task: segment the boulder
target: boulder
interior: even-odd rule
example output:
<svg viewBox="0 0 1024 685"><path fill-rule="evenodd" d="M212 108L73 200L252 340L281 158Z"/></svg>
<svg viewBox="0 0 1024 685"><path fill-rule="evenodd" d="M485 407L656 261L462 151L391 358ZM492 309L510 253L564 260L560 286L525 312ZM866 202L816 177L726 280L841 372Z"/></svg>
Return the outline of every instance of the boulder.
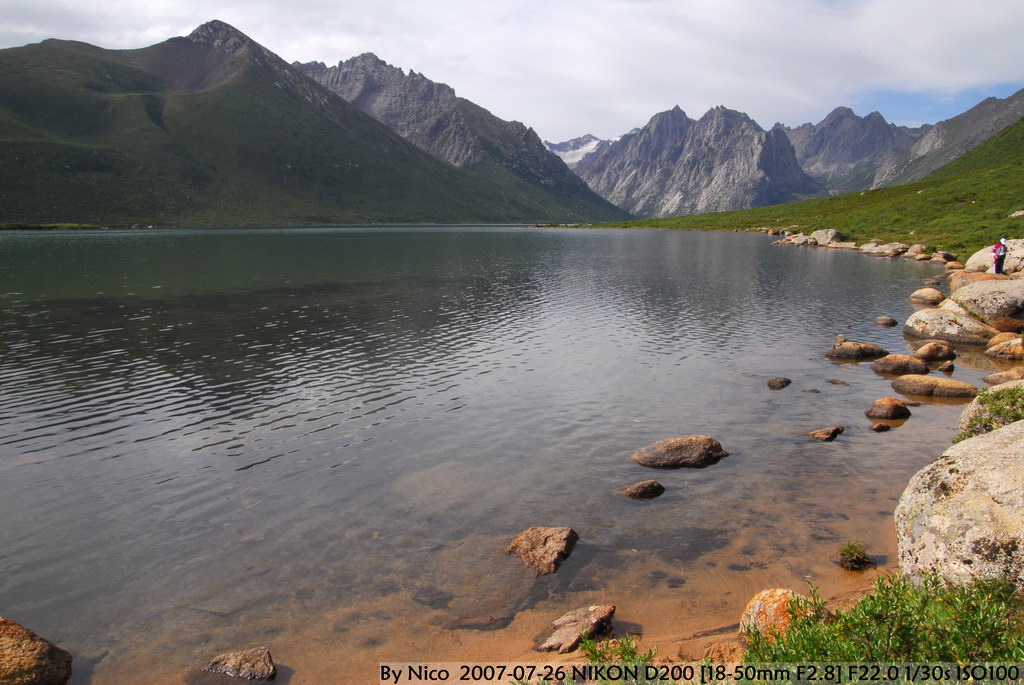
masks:
<svg viewBox="0 0 1024 685"><path fill-rule="evenodd" d="M921 253L913 255L913 259L916 261L929 261L934 257L930 254L924 253Z"/></svg>
<svg viewBox="0 0 1024 685"><path fill-rule="evenodd" d="M898 321L894 318L890 316L879 316L874 319L874 324L882 326L891 327L897 325Z"/></svg>
<svg viewBox="0 0 1024 685"><path fill-rule="evenodd" d="M809 237L801 233L797 233L789 237L785 240L785 244L792 245L801 246L805 246L809 245L810 241Z"/></svg>
<svg viewBox="0 0 1024 685"><path fill-rule="evenodd" d="M549 635L540 645L536 647L536 651L557 651L561 653L567 653L577 648L581 640L581 632L585 632L589 638L603 637L612 634L612 620L616 609L615 605L595 605L568 612L551 624L548 629Z"/></svg>
<svg viewBox="0 0 1024 685"><path fill-rule="evenodd" d="M213 658L202 670L214 673L223 673L234 677L253 680L273 680L276 675L276 669L269 651L266 647L257 647L244 651L221 654Z"/></svg>
<svg viewBox="0 0 1024 685"><path fill-rule="evenodd" d="M945 264L945 269L948 271L953 271L962 270L965 268L963 264L957 261L950 261Z"/></svg>
<svg viewBox="0 0 1024 685"><path fill-rule="evenodd" d="M31 631L13 620L0 617L0 682L4 685L62 685L71 677L72 655Z"/></svg>
<svg viewBox="0 0 1024 685"><path fill-rule="evenodd" d="M978 388L968 383L945 378L921 375L904 375L894 380L891 385L898 392L908 395L929 396L951 398L970 398L977 396Z"/></svg>
<svg viewBox="0 0 1024 685"><path fill-rule="evenodd" d="M924 253L927 251L927 247L923 244L917 243L908 248L907 253L911 255L919 255Z"/></svg>
<svg viewBox="0 0 1024 685"><path fill-rule="evenodd" d="M909 297L910 301L918 304L937 305L941 303L945 298L942 292L934 288L926 287L914 291Z"/></svg>
<svg viewBox="0 0 1024 685"><path fill-rule="evenodd" d="M948 298L939 304L939 309L951 312L974 320L971 314L958 303L951 299Z"/></svg>
<svg viewBox="0 0 1024 685"><path fill-rule="evenodd" d="M659 441L640 449L631 455L630 459L640 465L652 468L671 469L684 467L693 468L702 468L717 462L728 455L719 442L711 437L698 435L688 435Z"/></svg>
<svg viewBox="0 0 1024 685"><path fill-rule="evenodd" d="M909 250L910 247L900 242L893 242L885 244L879 244L875 242L870 242L861 246L860 250L862 253L883 256L898 256L904 254Z"/></svg>
<svg viewBox="0 0 1024 685"><path fill-rule="evenodd" d="M1008 280L1011 278L1004 274L994 274L974 272L963 270L951 275L949 280L951 292L955 292L961 288L969 284L985 280Z"/></svg>
<svg viewBox="0 0 1024 685"><path fill-rule="evenodd" d="M958 258L955 254L945 251L938 250L934 252L934 257L942 260L948 262L954 261Z"/></svg>
<svg viewBox="0 0 1024 685"><path fill-rule="evenodd" d="M978 319L1000 330L1015 330L1019 332L1024 325L1024 280L1012 279L1008 280L989 280L976 282L963 286L949 297Z"/></svg>
<svg viewBox="0 0 1024 685"><path fill-rule="evenodd" d="M1024 266L1024 239L1008 239L1007 244L1007 253L1004 263L1004 270L1008 272L1020 271ZM991 244L972 254L965 265L968 270L985 272L993 269L994 257L991 251Z"/></svg>
<svg viewBox="0 0 1024 685"><path fill-rule="evenodd" d="M1003 332L993 337L987 342L986 347L991 347L995 345L1017 339L1021 336L1019 334L1008 332Z"/></svg>
<svg viewBox="0 0 1024 685"><path fill-rule="evenodd" d="M1024 344L1022 344L1022 340L1019 336L1014 339L991 346L983 353L987 356L1005 360L1024 360Z"/></svg>
<svg viewBox="0 0 1024 685"><path fill-rule="evenodd" d="M903 401L894 397L885 397L874 401L870 407L864 412L868 418L877 419L896 420L909 418L912 414Z"/></svg>
<svg viewBox="0 0 1024 685"><path fill-rule="evenodd" d="M978 578L1006 578L1019 590L1024 590L1024 461L1019 457L1024 451L1024 421L1019 421L992 432L966 440L950 447L939 458L923 468L912 477L895 510L898 557L901 573L919 581L926 573L935 572L945 579L958 583L966 583Z"/></svg>
<svg viewBox="0 0 1024 685"><path fill-rule="evenodd" d="M875 252L879 246L877 241L872 240L860 246L858 249L860 252L870 254Z"/></svg>
<svg viewBox="0 0 1024 685"><path fill-rule="evenodd" d="M904 326L904 333L915 337L941 340L959 344L970 344L981 345L1000 332L990 326L963 315L941 309L927 309L918 311L910 316Z"/></svg>
<svg viewBox="0 0 1024 685"><path fill-rule="evenodd" d="M844 426L831 426L806 433L806 437L822 441L829 442L834 441L838 435L844 432L845 428Z"/></svg>
<svg viewBox="0 0 1024 685"><path fill-rule="evenodd" d="M923 345L915 351L913 356L924 361L941 361L955 359L956 355L955 350L949 345L941 341L932 341Z"/></svg>
<svg viewBox="0 0 1024 685"><path fill-rule="evenodd" d="M838 242L842 240L841 234L836 229L822 229L813 232L810 234L810 238L816 241L818 245L827 245L833 242Z"/></svg>
<svg viewBox="0 0 1024 685"><path fill-rule="evenodd" d="M790 603L801 596L791 590L780 588L759 591L746 605L740 618L739 631L741 635L748 635L754 630L763 635L773 634L779 636L784 635L791 625L791 618L789 610Z"/></svg>
<svg viewBox="0 0 1024 685"><path fill-rule="evenodd" d="M790 385L792 381L790 379L783 377L775 377L768 380L767 383L768 387L773 390L780 390Z"/></svg>
<svg viewBox="0 0 1024 685"><path fill-rule="evenodd" d="M871 368L875 373L888 375L927 374L930 370L928 366L921 360L912 356L901 354L890 354L875 361L871 364Z"/></svg>
<svg viewBox="0 0 1024 685"><path fill-rule="evenodd" d="M650 499L655 498L664 493L665 489L663 485L654 480L645 480L627 487L622 491L629 497L635 499Z"/></svg>
<svg viewBox="0 0 1024 685"><path fill-rule="evenodd" d="M831 359L850 360L854 360L871 359L886 356L888 353L885 349L873 344L844 341L836 344L824 352L825 356Z"/></svg>
<svg viewBox="0 0 1024 685"><path fill-rule="evenodd" d="M554 573L560 565L570 554L579 537L571 527L531 527L515 537L505 549L505 553L517 555L527 566L536 570L538 575Z"/></svg>
<svg viewBox="0 0 1024 685"><path fill-rule="evenodd" d="M989 431L991 429L971 428L971 421L977 417L985 419L988 425L998 427L1012 423L1013 416L1002 416L991 413L991 402L1005 396L1007 392L1016 389L1024 389L1024 380L1013 380L990 388L982 392L964 409L959 418L958 427L959 431L970 431L971 435L978 435Z"/></svg>
<svg viewBox="0 0 1024 685"><path fill-rule="evenodd" d="M1024 368L1018 368L1006 371L993 373L984 377L982 380L987 383L994 385L1002 384L1016 380L1024 379Z"/></svg>

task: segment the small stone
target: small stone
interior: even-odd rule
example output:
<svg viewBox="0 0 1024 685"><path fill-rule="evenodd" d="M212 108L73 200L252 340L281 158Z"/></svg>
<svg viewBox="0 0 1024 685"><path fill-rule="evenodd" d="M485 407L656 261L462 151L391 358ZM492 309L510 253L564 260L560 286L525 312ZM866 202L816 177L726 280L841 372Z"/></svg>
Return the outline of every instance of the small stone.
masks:
<svg viewBox="0 0 1024 685"><path fill-rule="evenodd" d="M585 632L589 638L603 637L610 634L612 630L612 621L615 611L615 605L596 605L568 612L551 624L548 629L552 633L536 648L536 651L557 651L561 653L567 653L577 648L581 640L581 632Z"/></svg>
<svg viewBox="0 0 1024 685"><path fill-rule="evenodd" d="M844 341L836 344L824 352L825 356L831 359L842 359L857 360L884 357L889 353L878 345L867 343L861 343Z"/></svg>
<svg viewBox="0 0 1024 685"><path fill-rule="evenodd" d="M922 346L915 351L913 356L918 359L924 361L938 361L955 359L956 355L955 351L953 347L941 341L931 341Z"/></svg>
<svg viewBox="0 0 1024 685"><path fill-rule="evenodd" d="M837 344L845 343L847 339L845 335L841 334L837 335L835 339Z"/></svg>
<svg viewBox="0 0 1024 685"><path fill-rule="evenodd" d="M266 647L258 647L244 651L222 654L213 658L202 670L214 673L223 673L234 677L252 680L273 680L276 674L276 669L269 651Z"/></svg>
<svg viewBox="0 0 1024 685"><path fill-rule="evenodd" d="M949 374L953 373L955 370L955 366L952 360L946 361L936 368L937 371Z"/></svg>
<svg viewBox="0 0 1024 685"><path fill-rule="evenodd" d="M887 424L881 423L876 423L871 426L871 430L875 432L885 432L891 430L891 426Z"/></svg>
<svg viewBox="0 0 1024 685"><path fill-rule="evenodd" d="M908 418L912 415L904 402L898 398L892 397L885 397L874 401L870 407L864 412L868 418L875 419L895 420Z"/></svg>
<svg viewBox="0 0 1024 685"><path fill-rule="evenodd" d="M821 390L814 388L808 388L810 389L805 389L800 392L804 393L815 394L820 394Z"/></svg>
<svg viewBox="0 0 1024 685"><path fill-rule="evenodd" d="M834 385L847 386L850 384L846 382L839 379L827 379L827 382Z"/></svg>
<svg viewBox="0 0 1024 685"><path fill-rule="evenodd" d="M63 685L70 677L73 658L71 654L36 634L13 620L0 617L0 682L4 685Z"/></svg>
<svg viewBox="0 0 1024 685"><path fill-rule="evenodd" d="M658 497L665 492L664 486L655 480L648 480L639 482L628 487L623 490L624 494L634 499L650 499Z"/></svg>
<svg viewBox="0 0 1024 685"><path fill-rule="evenodd" d="M767 384L770 389L776 390L780 390L790 385L792 381L790 379L783 377L773 377L767 381Z"/></svg>
<svg viewBox="0 0 1024 685"><path fill-rule="evenodd" d="M807 433L806 437L823 441L828 442L834 441L839 434L843 433L845 429L844 426L831 426Z"/></svg>
<svg viewBox="0 0 1024 685"><path fill-rule="evenodd" d="M516 554L527 566L535 569L538 575L554 573L560 565L570 554L579 537L571 527L531 527L515 537L505 549L505 554Z"/></svg>
<svg viewBox="0 0 1024 685"><path fill-rule="evenodd" d="M728 455L719 442L711 437L698 435L689 435L660 441L640 449L631 455L630 459L640 465L652 468L671 469L684 467L693 468L702 468L715 463Z"/></svg>
<svg viewBox="0 0 1024 685"><path fill-rule="evenodd" d="M876 373L890 375L925 374L929 373L929 367L922 361L912 356L899 354L890 354L873 362L871 366L872 370Z"/></svg>
<svg viewBox="0 0 1024 685"><path fill-rule="evenodd" d="M874 319L874 323L881 326L890 327L897 325L898 321L894 318L890 316L880 316Z"/></svg>

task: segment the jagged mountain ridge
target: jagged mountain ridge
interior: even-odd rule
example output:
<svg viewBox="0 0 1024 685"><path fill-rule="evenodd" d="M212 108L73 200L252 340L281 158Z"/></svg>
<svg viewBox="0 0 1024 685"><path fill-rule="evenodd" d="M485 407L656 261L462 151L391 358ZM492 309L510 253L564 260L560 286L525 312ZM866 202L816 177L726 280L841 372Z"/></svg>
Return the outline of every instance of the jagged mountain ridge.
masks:
<svg viewBox="0 0 1024 685"><path fill-rule="evenodd" d="M618 138L610 140L600 139L590 133L576 138L559 143L544 142L547 149L555 154L563 160L569 168L578 174L589 167L594 158L605 151Z"/></svg>
<svg viewBox="0 0 1024 685"><path fill-rule="evenodd" d="M295 63L296 68L429 153L458 167L483 173L497 182L517 185L523 182L552 194L565 203L594 218L608 220L625 218L625 213L596 194L567 167L563 161L549 151L534 131L519 122L502 120L476 104L458 96L450 86L432 81L421 74L391 66L371 53L364 53L329 68L323 62Z"/></svg>
<svg viewBox="0 0 1024 685"><path fill-rule="evenodd" d="M929 124L915 129L887 122L881 114L875 111L862 118L846 107L837 107L817 124L806 123L793 129L777 124L785 132L793 146L802 170L834 192L859 190L869 187L879 166L890 156L906 148L932 128Z"/></svg>
<svg viewBox="0 0 1024 685"><path fill-rule="evenodd" d="M0 51L0 203L6 221L35 223L72 222L115 224L208 225L397 222L566 222L599 218L541 188L522 183L518 187L437 160L224 22L212 21L183 36L138 50L111 50L72 41L50 40Z"/></svg>
<svg viewBox="0 0 1024 685"><path fill-rule="evenodd" d="M639 216L654 217L722 211L793 201L822 194L825 189L800 170L793 147L781 129L764 130L745 114L722 107L713 108L698 120L692 120L677 106L671 110L657 114L643 127L634 133L626 134L602 153L595 155L591 164L581 175L593 189L621 207Z"/></svg>
<svg viewBox="0 0 1024 685"><path fill-rule="evenodd" d="M990 97L963 113L938 123L907 148L889 157L877 170L871 188L904 184L922 179L932 172L946 165L980 145L1024 117L1024 88L1004 99Z"/></svg>

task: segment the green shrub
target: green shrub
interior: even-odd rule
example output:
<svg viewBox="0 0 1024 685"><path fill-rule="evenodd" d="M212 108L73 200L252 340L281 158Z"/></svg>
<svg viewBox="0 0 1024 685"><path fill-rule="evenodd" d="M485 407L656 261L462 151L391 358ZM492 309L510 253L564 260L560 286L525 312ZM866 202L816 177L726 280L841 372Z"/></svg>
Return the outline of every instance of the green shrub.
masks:
<svg viewBox="0 0 1024 685"><path fill-rule="evenodd" d="M847 612L828 612L813 585L809 596L790 603L791 627L782 636L774 632L762 634L755 630L747 634L751 645L744 658L747 663L788 662L976 662L1021 661L1024 657L1024 632L1022 628L1022 599L1006 581L984 580L961 586L949 584L933 576L926 577L920 585L914 585L899 575L877 580L872 591Z"/></svg>
<svg viewBox="0 0 1024 685"><path fill-rule="evenodd" d="M867 555L865 545L859 541L847 540L840 545L839 552L839 562L841 567L848 570L860 571L873 566L873 563Z"/></svg>
<svg viewBox="0 0 1024 685"><path fill-rule="evenodd" d="M996 430L1001 427L1024 419L1024 387L1020 386L996 390L990 389L984 389L976 396L982 410L978 414L970 419L966 428L958 433L953 440L954 444L969 438Z"/></svg>

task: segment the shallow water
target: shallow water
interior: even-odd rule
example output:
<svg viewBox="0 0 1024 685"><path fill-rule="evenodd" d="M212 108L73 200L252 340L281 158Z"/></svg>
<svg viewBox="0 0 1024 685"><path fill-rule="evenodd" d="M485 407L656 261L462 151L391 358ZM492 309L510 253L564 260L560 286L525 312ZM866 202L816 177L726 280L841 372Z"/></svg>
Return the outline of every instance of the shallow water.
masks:
<svg viewBox="0 0 1024 685"><path fill-rule="evenodd" d="M0 611L75 653L75 682L177 682L215 653L266 642L290 682L371 682L377 660L527 657L536 631L566 610L595 600L617 603L620 628L663 636L733 623L749 595L766 586L815 582L835 592L858 581L830 560L842 538L859 537L882 565L893 564L892 508L910 476L949 445L959 406L922 406L896 431L875 435L862 411L875 399L895 393L865 365L829 363L821 354L837 333L905 352L902 333L871 324L882 313L904 320L914 309L905 297L938 269L906 260L876 259L841 251L775 247L766 236L748 234L422 227L418 228L116 231L88 233L0 233L0 516ZM499 550L512 535L531 525L572 525L582 539L557 575L537 578ZM657 439L691 433L716 436L731 456L706 470L650 471L629 462L630 452ZM650 503L628 500L615 489L652 476L668 489ZM834 423L848 427L835 443L808 441L802 433ZM984 371L960 365L954 377L979 384ZM791 387L772 392L764 382L776 374L793 378Z"/></svg>

